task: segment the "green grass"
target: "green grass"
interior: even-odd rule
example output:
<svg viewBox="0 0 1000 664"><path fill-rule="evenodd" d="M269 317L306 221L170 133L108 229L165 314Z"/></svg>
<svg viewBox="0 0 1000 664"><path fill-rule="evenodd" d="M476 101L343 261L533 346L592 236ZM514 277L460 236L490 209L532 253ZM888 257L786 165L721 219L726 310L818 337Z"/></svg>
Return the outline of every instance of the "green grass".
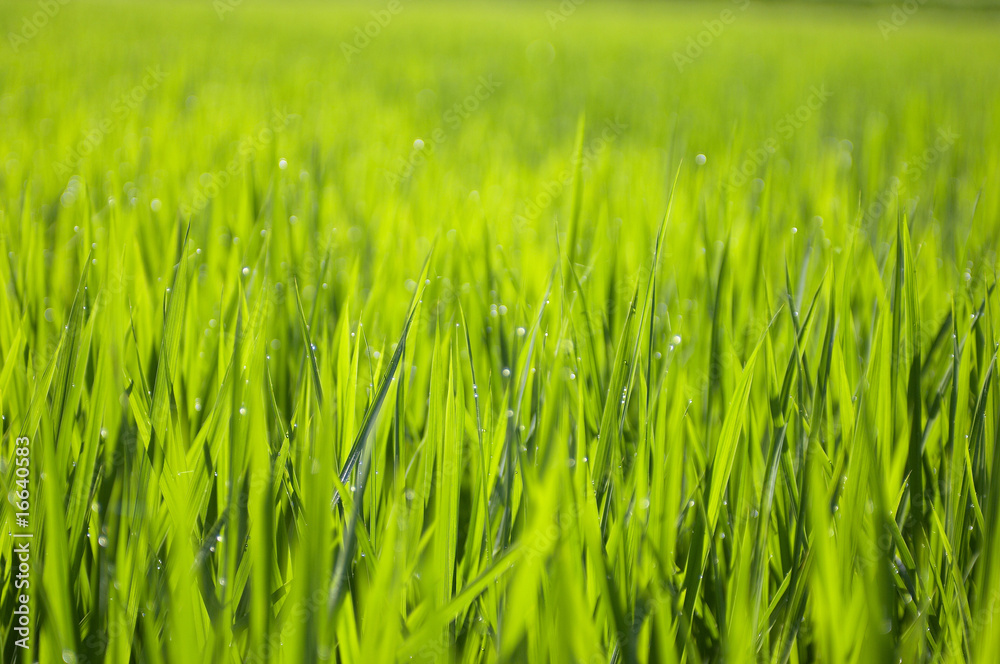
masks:
<svg viewBox="0 0 1000 664"><path fill-rule="evenodd" d="M3 501L0 511L0 620L4 662L686 662L996 662L1000 656L1000 378L996 371L1000 294L994 290L1000 232L1000 15L922 7L885 40L878 25L892 8L751 4L583 4L552 28L547 16L559 3L470 5L407 2L357 54L343 48L386 2L350 7L246 1L219 16L212 3L69 2L16 50L9 37L39 5L18 0L0 10L0 256L0 395ZM31 645L16 648L15 454L17 436L30 437ZM735 17L689 62L676 56L726 9Z"/></svg>

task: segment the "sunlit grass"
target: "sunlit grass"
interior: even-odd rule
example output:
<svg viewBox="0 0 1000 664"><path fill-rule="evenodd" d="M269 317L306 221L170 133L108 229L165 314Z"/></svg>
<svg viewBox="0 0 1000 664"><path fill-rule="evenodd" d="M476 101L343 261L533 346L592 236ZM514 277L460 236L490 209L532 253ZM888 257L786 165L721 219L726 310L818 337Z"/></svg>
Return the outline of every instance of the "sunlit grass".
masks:
<svg viewBox="0 0 1000 664"><path fill-rule="evenodd" d="M0 50L0 398L4 493L16 489L15 437L31 437L32 649L15 647L14 500L2 503L0 545L5 662L441 662L996 661L1000 655L1000 378L996 377L998 294L993 290L1000 228L1000 47L997 14L922 9L884 40L881 8L804 7L745 2L679 6L582 4L556 24L545 14L559 3L468 6L405 2L362 48L355 35L387 2L347 8L245 1L221 12L210 3L69 2L26 43ZM734 14L690 62L675 56L726 9ZM18 31L37 3L3 3L0 24Z"/></svg>

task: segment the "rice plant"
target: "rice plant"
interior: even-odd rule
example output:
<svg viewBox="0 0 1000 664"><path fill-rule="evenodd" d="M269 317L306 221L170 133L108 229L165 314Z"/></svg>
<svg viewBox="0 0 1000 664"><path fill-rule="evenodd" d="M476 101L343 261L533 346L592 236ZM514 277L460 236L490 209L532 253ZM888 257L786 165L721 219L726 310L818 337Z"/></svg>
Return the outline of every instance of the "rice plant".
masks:
<svg viewBox="0 0 1000 664"><path fill-rule="evenodd" d="M1000 15L992 9L921 6L896 17L892 6L776 4L741 1L701 4L375 2L343 6L312 2L12 1L0 7L6 41L0 55L0 483L0 620L4 662L364 662L994 662L1000 660L1000 375L1000 294L995 291L1000 214Z"/></svg>

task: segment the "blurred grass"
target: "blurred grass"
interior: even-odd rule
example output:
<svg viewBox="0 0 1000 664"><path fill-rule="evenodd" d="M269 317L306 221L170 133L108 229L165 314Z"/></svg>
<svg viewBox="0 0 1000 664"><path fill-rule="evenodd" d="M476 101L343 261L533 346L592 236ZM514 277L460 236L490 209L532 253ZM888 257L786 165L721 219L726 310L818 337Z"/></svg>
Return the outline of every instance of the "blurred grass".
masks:
<svg viewBox="0 0 1000 664"><path fill-rule="evenodd" d="M14 490L14 437L32 437L33 641L27 656L13 646L13 501L2 504L0 621L6 661L603 661L997 661L1000 382L995 379L997 263L1000 81L997 13L923 7L884 39L888 8L747 3L582 5L553 25L557 3L405 3L363 48L354 37L386 4L246 3L184 3L68 2L15 51L9 39L38 3L6 1L0 9L0 219L0 386L5 490Z"/></svg>

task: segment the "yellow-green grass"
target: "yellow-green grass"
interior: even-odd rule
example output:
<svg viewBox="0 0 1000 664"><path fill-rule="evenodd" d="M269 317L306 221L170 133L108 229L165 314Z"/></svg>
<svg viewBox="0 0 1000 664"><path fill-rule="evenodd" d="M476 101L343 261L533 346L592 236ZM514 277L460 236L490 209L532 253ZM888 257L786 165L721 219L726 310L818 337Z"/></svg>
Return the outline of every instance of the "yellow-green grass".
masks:
<svg viewBox="0 0 1000 664"><path fill-rule="evenodd" d="M6 662L444 662L995 661L1000 654L1000 379L995 374L1000 294L993 291L1000 226L1000 16L988 11L949 11L923 6L901 23L890 6L852 7L746 2L682 4L377 2L345 7L316 2L78 2L53 5L29 38L38 2L4 2L0 10L0 304L0 411L3 415L0 625ZM32 537L29 649L18 648L17 543ZM29 528L17 526L17 441L30 439Z"/></svg>

